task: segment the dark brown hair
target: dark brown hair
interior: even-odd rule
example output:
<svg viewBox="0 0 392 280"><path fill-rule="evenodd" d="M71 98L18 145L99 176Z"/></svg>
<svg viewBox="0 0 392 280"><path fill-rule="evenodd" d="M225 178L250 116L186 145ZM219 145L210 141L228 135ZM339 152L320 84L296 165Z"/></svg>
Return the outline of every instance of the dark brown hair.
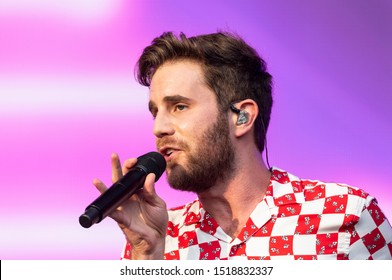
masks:
<svg viewBox="0 0 392 280"><path fill-rule="evenodd" d="M264 149L264 146L267 128L269 124L272 105L272 77L267 71L265 62L257 53L257 52L238 36L230 33L222 32L191 37L187 37L182 33L177 37L171 32L167 32L154 39L151 45L145 48L137 64L137 78L140 84L146 86L150 86L152 77L157 69L163 64L168 61L180 60L184 59L191 60L201 64L203 70L206 83L216 94L220 112L226 112L229 108L230 103L243 100L248 98L254 100L257 104L259 108L259 114L256 119L254 133L255 142L261 153Z"/></svg>

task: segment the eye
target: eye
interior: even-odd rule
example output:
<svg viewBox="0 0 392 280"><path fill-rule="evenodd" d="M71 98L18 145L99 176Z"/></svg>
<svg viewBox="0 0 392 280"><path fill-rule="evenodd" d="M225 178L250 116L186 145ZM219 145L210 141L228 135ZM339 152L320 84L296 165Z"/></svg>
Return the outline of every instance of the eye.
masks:
<svg viewBox="0 0 392 280"><path fill-rule="evenodd" d="M155 120L157 115L157 111L155 110L151 110L151 114L154 121Z"/></svg>
<svg viewBox="0 0 392 280"><path fill-rule="evenodd" d="M175 104L174 111L183 111L187 109L189 107L183 104L177 104L176 106Z"/></svg>

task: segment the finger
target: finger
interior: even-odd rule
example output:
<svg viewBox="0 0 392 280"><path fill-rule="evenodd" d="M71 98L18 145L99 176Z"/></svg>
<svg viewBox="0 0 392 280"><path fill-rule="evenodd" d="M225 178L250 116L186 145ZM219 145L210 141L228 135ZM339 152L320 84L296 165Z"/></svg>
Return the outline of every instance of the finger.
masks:
<svg viewBox="0 0 392 280"><path fill-rule="evenodd" d="M157 195L156 193L154 183L155 185L155 179L156 177L154 173L151 173L147 175L144 185L143 192L144 200L149 203L157 205L158 204L162 201L161 200Z"/></svg>
<svg viewBox="0 0 392 280"><path fill-rule="evenodd" d="M111 156L112 175L112 181L113 183L118 181L119 179L123 177L123 175L120 161L119 156L115 153L114 152Z"/></svg>
<svg viewBox="0 0 392 280"><path fill-rule="evenodd" d="M101 194L104 193L107 189L106 185L100 180L95 178L93 181L93 184L98 190Z"/></svg>
<svg viewBox="0 0 392 280"><path fill-rule="evenodd" d="M122 224L130 224L130 218L129 216L127 220L126 218L120 209L122 208L121 205L120 207L112 211L108 216L115 220L117 223ZM108 189L104 183L100 180L96 178L93 181L94 186L99 190L101 194L105 192Z"/></svg>
<svg viewBox="0 0 392 280"><path fill-rule="evenodd" d="M129 172L128 171L134 167L137 162L137 159L135 158L130 158L132 159L127 159L124 163L122 168L122 172L125 176L125 174Z"/></svg>

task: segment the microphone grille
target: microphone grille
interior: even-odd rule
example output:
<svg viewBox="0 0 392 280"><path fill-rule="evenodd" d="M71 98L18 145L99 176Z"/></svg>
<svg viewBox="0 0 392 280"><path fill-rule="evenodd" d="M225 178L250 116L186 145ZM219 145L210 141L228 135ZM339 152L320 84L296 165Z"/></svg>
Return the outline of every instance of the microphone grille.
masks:
<svg viewBox="0 0 392 280"><path fill-rule="evenodd" d="M160 153L156 152L150 152L148 153L143 155L139 157L138 156L138 161L136 167L137 167L141 168L147 172L147 174L152 173L154 173L156 176L155 182L156 181L161 177L166 168L166 161L162 155Z"/></svg>

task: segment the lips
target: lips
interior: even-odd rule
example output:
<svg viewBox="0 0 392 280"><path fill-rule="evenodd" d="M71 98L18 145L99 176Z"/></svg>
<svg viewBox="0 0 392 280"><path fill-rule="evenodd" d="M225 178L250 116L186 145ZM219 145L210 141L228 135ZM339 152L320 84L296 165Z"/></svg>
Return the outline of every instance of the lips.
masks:
<svg viewBox="0 0 392 280"><path fill-rule="evenodd" d="M164 147L158 149L159 153L161 153L164 157L167 162L173 159L180 151L180 149L173 147L168 146L164 146Z"/></svg>

